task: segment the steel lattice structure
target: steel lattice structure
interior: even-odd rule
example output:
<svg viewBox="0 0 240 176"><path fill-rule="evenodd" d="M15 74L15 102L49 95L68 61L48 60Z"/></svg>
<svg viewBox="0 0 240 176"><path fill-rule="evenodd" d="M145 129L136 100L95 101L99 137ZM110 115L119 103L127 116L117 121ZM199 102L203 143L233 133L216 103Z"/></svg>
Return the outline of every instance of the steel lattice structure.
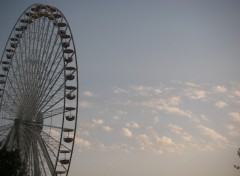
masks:
<svg viewBox="0 0 240 176"><path fill-rule="evenodd" d="M77 123L78 103L78 72L76 51L71 31L68 22L60 10L52 6L40 4L34 4L26 9L19 18L13 28L9 37L4 51L2 56L0 65L2 69L0 72L0 148L6 147L9 150L20 149L20 156L30 176L63 175L68 175L72 156Z"/></svg>

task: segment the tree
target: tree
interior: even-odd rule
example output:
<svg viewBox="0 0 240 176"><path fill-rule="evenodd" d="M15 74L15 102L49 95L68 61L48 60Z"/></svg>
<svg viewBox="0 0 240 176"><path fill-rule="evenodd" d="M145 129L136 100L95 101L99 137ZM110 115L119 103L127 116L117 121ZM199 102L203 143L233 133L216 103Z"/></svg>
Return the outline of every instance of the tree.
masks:
<svg viewBox="0 0 240 176"><path fill-rule="evenodd" d="M235 165L233 166L237 169L240 169L240 166ZM240 158L240 147L237 153L237 154Z"/></svg>
<svg viewBox="0 0 240 176"><path fill-rule="evenodd" d="M20 157L20 152L19 150L9 151L5 148L2 148L0 151L0 167L1 175L8 176L27 176L26 169L24 165L22 163Z"/></svg>

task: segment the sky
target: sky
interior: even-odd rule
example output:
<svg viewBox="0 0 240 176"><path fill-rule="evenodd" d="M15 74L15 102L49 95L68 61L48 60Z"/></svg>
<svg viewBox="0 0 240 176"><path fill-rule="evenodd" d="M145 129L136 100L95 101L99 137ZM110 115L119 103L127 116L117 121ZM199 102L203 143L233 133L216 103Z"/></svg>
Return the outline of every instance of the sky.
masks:
<svg viewBox="0 0 240 176"><path fill-rule="evenodd" d="M75 148L69 175L74 176L82 175L87 176L144 176L148 175L155 176L239 176L239 171L233 168L233 164L240 164L240 159L237 155L237 151L240 146L240 68L240 1L236 0L111 0L51 0L47 1L23 0L19 1L3 0L0 3L0 51L3 51L9 35L17 19L27 7L37 2L57 7L66 17L70 25L73 35L77 52L79 69L79 110L77 134L75 141Z"/></svg>

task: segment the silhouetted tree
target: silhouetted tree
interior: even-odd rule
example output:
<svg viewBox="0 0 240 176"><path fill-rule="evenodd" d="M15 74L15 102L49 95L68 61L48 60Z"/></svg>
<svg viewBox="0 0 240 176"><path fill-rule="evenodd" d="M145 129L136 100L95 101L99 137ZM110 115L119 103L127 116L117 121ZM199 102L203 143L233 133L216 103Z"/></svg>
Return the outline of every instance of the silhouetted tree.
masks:
<svg viewBox="0 0 240 176"><path fill-rule="evenodd" d="M237 169L240 169L240 166L236 165L233 166ZM237 154L240 158L240 147L237 153Z"/></svg>
<svg viewBox="0 0 240 176"><path fill-rule="evenodd" d="M19 150L9 151L5 148L2 148L0 151L0 171L1 175L6 176L27 176L26 169L24 165L22 163L20 157L20 152Z"/></svg>

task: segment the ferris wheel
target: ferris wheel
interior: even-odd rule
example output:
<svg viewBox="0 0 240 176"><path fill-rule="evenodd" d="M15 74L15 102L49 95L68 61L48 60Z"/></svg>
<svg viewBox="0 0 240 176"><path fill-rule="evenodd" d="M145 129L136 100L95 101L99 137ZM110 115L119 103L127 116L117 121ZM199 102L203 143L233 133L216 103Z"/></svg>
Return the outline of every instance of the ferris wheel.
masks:
<svg viewBox="0 0 240 176"><path fill-rule="evenodd" d="M21 160L27 170L28 175L33 176L64 175L68 175L69 170L73 153L75 135L76 131L78 107L78 72L76 51L72 34L68 22L60 10L52 6L40 4L34 4L26 9L21 15L14 26L9 37L1 59L0 70L0 148L6 147L9 150L19 149Z"/></svg>

